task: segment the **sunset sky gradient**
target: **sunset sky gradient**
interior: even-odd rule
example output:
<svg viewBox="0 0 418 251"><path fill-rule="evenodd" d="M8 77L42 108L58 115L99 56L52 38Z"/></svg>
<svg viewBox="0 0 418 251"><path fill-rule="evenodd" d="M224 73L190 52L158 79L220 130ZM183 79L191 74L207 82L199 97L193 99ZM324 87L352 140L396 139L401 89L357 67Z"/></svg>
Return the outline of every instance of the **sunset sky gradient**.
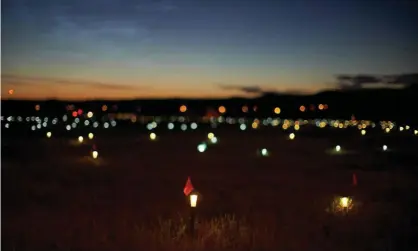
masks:
<svg viewBox="0 0 418 251"><path fill-rule="evenodd" d="M258 87L262 89L287 92L295 91L308 93L335 87L335 75L364 73L377 74L394 74L418 71L416 60L418 53L417 31L416 27L418 6L414 1L324 0L317 1L241 0L186 0L168 1L132 0L120 1L100 0L2 0L2 98L15 98L36 99L51 98L66 99L166 97L219 97L249 95L240 91L241 87ZM13 96L7 93L10 89L14 90ZM237 88L221 88L226 85Z"/></svg>

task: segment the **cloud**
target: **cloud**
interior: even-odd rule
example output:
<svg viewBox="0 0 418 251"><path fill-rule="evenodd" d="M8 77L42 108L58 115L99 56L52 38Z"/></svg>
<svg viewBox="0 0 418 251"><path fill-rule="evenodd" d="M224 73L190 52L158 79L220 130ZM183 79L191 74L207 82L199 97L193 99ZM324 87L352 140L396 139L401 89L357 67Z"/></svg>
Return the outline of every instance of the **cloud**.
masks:
<svg viewBox="0 0 418 251"><path fill-rule="evenodd" d="M138 87L130 85L125 85L105 83L85 80L65 79L56 78L52 78L25 76L21 76L9 74L1 74L1 80L3 85L24 86L37 86L37 85L41 88L46 85L51 86L55 86L59 85L63 86L69 86L88 87L97 89L116 90L136 90L145 88L143 87Z"/></svg>
<svg viewBox="0 0 418 251"><path fill-rule="evenodd" d="M260 94L264 92L264 91L261 87L255 86L242 86L228 85L220 84L218 85L221 89L228 90L235 90L243 92L249 94Z"/></svg>
<svg viewBox="0 0 418 251"><path fill-rule="evenodd" d="M336 76L337 84L341 89L351 89L370 88L375 87L373 88L385 87L392 88L390 87L396 88L408 86L418 84L418 73L410 73L406 74L382 75L365 74L357 75L346 75L342 74Z"/></svg>
<svg viewBox="0 0 418 251"><path fill-rule="evenodd" d="M393 84L397 84L412 85L418 84L418 73L410 73L406 74L402 74L389 76L385 76L386 80L387 78L387 83Z"/></svg>

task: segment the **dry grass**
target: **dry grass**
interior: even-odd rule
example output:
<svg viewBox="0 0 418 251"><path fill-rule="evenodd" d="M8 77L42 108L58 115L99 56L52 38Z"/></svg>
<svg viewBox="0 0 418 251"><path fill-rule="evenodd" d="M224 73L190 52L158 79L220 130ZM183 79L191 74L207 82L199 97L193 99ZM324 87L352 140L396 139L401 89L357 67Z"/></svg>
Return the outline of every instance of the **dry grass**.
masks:
<svg viewBox="0 0 418 251"><path fill-rule="evenodd" d="M98 135L94 142L99 148L101 161L93 163L88 158L90 144L74 145L63 139L20 141L10 141L11 148L18 154L2 157L2 250L226 250L414 250L411 236L417 233L414 196L418 190L416 173L401 169L395 152L405 153L406 145L392 143L390 147L398 149L391 155L382 155L364 147L363 139L353 137L349 134L327 138L301 132L294 141L286 140L287 134L255 133L244 133L219 130L220 145L209 146L208 152L199 155L195 146L204 139L206 132L179 134L159 134L159 142L150 142L147 135L134 134L114 136ZM188 175L203 196L198 209L196 237L191 238L188 233L188 205L181 191ZM347 215L329 213L334 199L338 195L353 196L356 207ZM334 156L326 153L337 142L345 139L343 147L356 150L355 154ZM267 158L257 157L256 148L267 147L272 155ZM351 175L354 170L357 174L359 186L351 187ZM412 168L417 163L412 158Z"/></svg>

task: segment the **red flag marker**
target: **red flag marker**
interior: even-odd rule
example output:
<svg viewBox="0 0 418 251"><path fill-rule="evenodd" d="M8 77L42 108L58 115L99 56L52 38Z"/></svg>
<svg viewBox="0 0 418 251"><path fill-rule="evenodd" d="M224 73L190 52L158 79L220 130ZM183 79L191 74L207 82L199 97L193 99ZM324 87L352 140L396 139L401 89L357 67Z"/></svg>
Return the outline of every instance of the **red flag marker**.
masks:
<svg viewBox="0 0 418 251"><path fill-rule="evenodd" d="M357 177L355 173L353 173L352 178L352 184L353 186L357 186Z"/></svg>
<svg viewBox="0 0 418 251"><path fill-rule="evenodd" d="M187 197L194 189L194 188L191 181L190 177L188 177L186 184L183 190L184 193Z"/></svg>

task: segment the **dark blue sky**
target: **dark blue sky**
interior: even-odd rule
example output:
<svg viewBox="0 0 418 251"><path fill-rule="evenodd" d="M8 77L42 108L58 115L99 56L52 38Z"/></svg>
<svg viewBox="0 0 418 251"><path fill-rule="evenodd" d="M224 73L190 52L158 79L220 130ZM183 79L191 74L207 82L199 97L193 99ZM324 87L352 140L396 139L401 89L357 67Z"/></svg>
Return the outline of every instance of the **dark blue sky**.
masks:
<svg viewBox="0 0 418 251"><path fill-rule="evenodd" d="M121 97L140 96L212 96L235 95L238 91L221 89L218 85L241 86L259 86L266 89L283 91L294 90L310 92L333 87L335 74L348 73L392 74L418 71L416 60L418 54L417 25L418 5L412 1L344 0L277 1L268 0L221 0L136 1L82 0L2 0L2 74L8 74L7 81L3 81L3 87L16 89L16 95L27 96L82 97L109 96ZM122 88L98 88L97 82L115 85ZM45 85L44 91L39 91L39 84Z"/></svg>

